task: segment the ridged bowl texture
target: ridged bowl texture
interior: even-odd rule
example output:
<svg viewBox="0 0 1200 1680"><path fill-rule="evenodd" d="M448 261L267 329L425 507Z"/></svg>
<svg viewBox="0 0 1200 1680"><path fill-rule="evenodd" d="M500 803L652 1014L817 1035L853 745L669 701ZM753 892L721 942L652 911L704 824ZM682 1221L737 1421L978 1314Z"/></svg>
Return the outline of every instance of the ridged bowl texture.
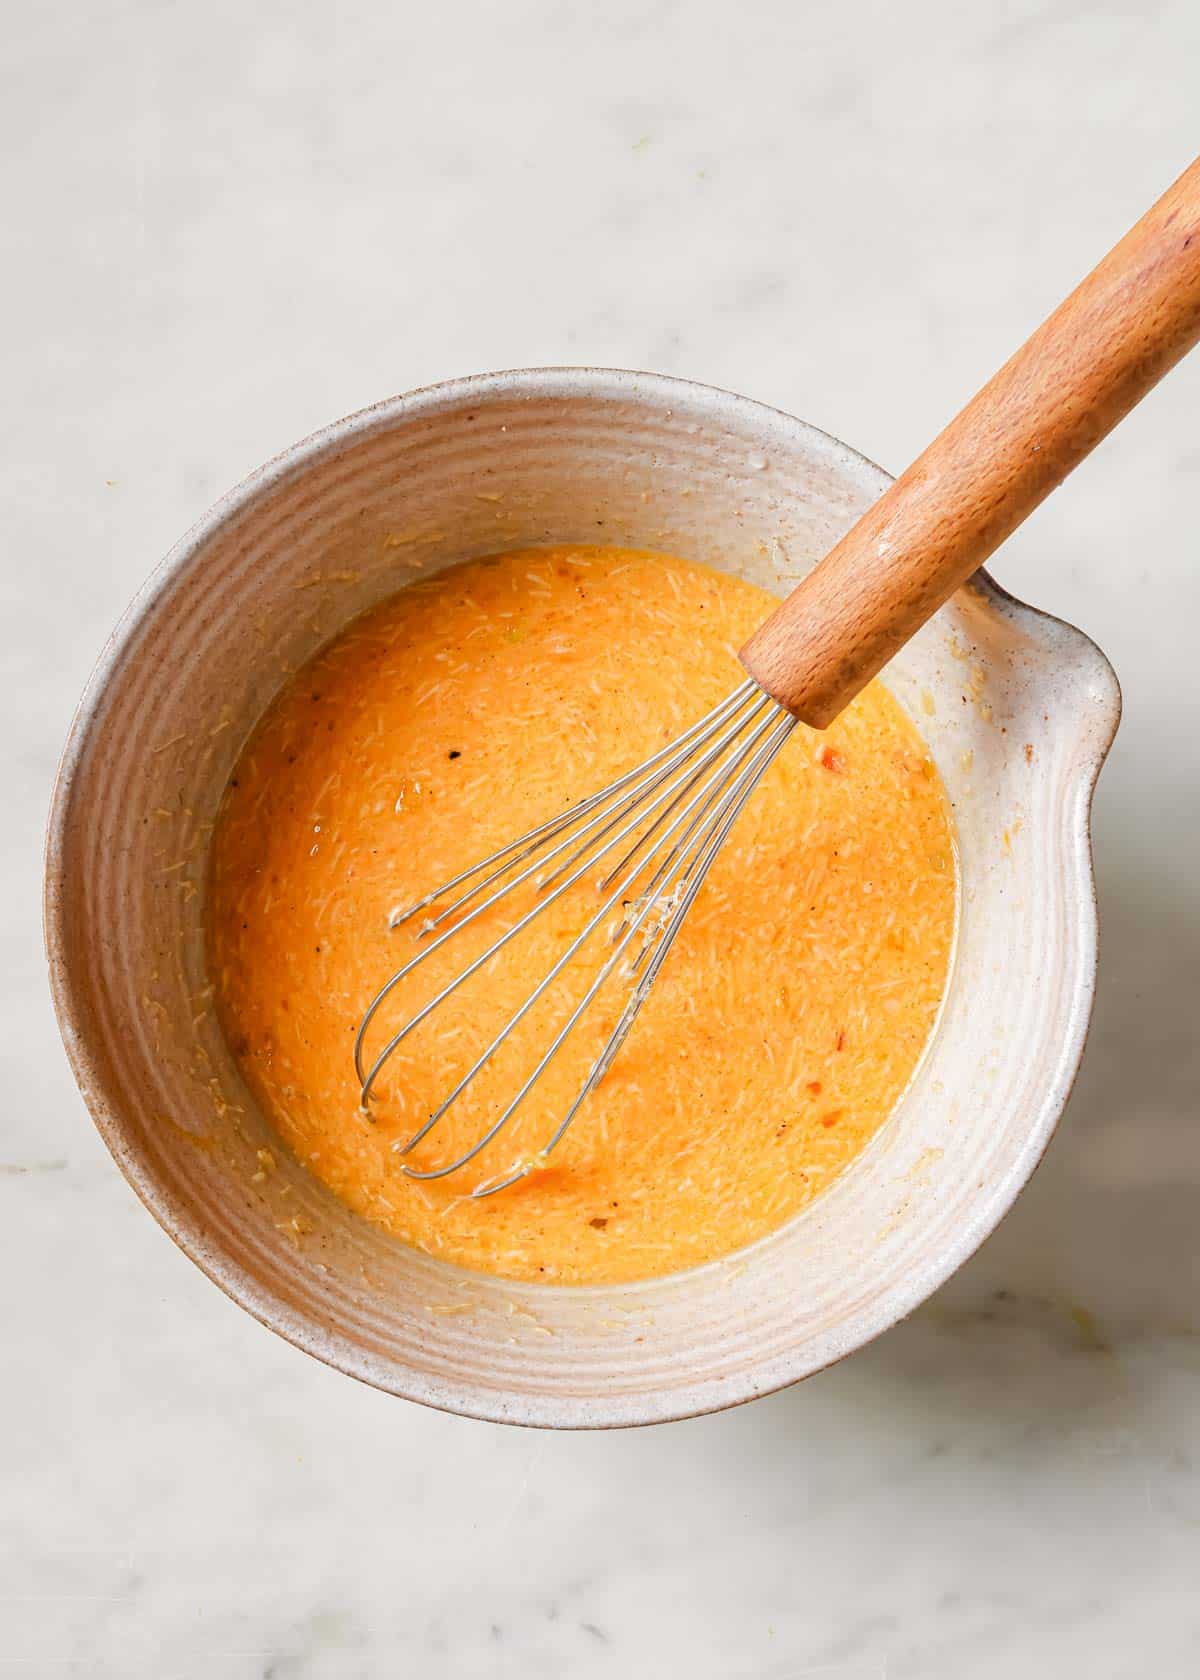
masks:
<svg viewBox="0 0 1200 1680"><path fill-rule="evenodd" d="M1088 826L1092 788L1119 718L1119 691L1105 658L1080 632L1012 600L980 573L888 667L885 680L925 737L955 806L961 877L960 921L947 1000L928 1054L890 1121L842 1179L799 1218L746 1252L688 1273L637 1285L571 1289L495 1281L410 1251L345 1209L277 1143L242 1082L207 1003L203 927L206 857L218 803L243 741L288 674L355 615L412 579L468 557L531 544L602 542L679 552L785 593L889 483L887 475L848 448L800 421L728 393L654 375L554 368L468 378L397 398L336 424L269 463L218 504L175 548L125 615L89 683L65 750L47 836L46 930L52 982L66 1046L90 1110L117 1162L163 1227L209 1276L262 1322L331 1365L398 1395L481 1418L567 1428L651 1423L735 1404L806 1376L862 1345L924 1300L983 1241L1030 1175L1053 1132L1081 1054L1094 986L1096 927Z"/></svg>

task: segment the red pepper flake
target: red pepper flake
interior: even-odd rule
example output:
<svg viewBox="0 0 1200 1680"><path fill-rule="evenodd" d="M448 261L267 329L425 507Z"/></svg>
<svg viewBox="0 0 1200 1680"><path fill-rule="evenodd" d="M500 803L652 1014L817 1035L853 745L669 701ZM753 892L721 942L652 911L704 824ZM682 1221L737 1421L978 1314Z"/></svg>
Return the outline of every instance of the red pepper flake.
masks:
<svg viewBox="0 0 1200 1680"><path fill-rule="evenodd" d="M835 1042L835 1049L840 1052L844 1049L846 1041L846 1033L844 1028L838 1030Z"/></svg>
<svg viewBox="0 0 1200 1680"><path fill-rule="evenodd" d="M847 761L844 754L832 747L826 746L820 754L819 761L822 766L833 774L842 775L846 774L847 768Z"/></svg>
<svg viewBox="0 0 1200 1680"><path fill-rule="evenodd" d="M829 1129L835 1126L843 1116L844 1111L839 1109L831 1111L821 1118L821 1124L824 1128Z"/></svg>
<svg viewBox="0 0 1200 1680"><path fill-rule="evenodd" d="M597 1216L590 1219L589 1224L593 1229L602 1230L606 1228L608 1221L607 1217L601 1217Z"/></svg>
<svg viewBox="0 0 1200 1680"><path fill-rule="evenodd" d="M822 1090L822 1082L817 1080L807 1082L806 1088L808 1092L814 1095L820 1094Z"/></svg>

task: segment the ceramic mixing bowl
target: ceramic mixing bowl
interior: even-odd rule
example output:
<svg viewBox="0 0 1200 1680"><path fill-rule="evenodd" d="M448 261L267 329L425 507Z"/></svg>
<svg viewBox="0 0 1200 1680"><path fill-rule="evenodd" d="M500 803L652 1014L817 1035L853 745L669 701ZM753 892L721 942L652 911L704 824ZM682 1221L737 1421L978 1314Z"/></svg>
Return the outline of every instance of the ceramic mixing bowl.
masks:
<svg viewBox="0 0 1200 1680"><path fill-rule="evenodd" d="M343 1207L277 1143L240 1078L211 1013L202 938L206 856L217 805L241 745L288 673L362 610L421 574L488 551L542 543L605 542L679 552L785 593L890 482L881 470L819 430L735 395L655 375L556 368L463 379L401 397L339 422L263 467L216 506L171 553L119 624L87 688L65 750L49 825L45 922L53 991L68 1052L84 1096L114 1157L150 1211L207 1275L266 1325L333 1366L396 1394L477 1417L560 1427L642 1424L728 1406L802 1378L857 1348L912 1310L976 1249L1031 1175L1063 1108L1081 1052L1093 993L1097 934L1088 829L1092 788L1119 718L1119 689L1104 656L1078 631L1012 600L982 574L934 618L886 672L886 682L925 736L954 804L960 849L961 915L952 978L933 1044L889 1123L840 1181L792 1223L748 1250L690 1272L632 1286L558 1288L491 1280L408 1250Z"/></svg>

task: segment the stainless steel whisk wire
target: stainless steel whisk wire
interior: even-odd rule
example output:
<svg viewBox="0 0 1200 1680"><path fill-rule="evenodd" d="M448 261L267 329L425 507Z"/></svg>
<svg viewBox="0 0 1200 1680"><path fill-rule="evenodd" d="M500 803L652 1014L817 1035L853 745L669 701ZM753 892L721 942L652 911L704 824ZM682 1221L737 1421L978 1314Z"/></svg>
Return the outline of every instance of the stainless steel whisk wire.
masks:
<svg viewBox="0 0 1200 1680"><path fill-rule="evenodd" d="M640 1011L722 844L756 785L798 720L750 679L665 747L603 788L471 866L408 908L393 912L388 925L397 928L462 886L466 889L423 924L417 937L423 940L469 905L473 906L395 972L373 998L360 1023L353 1050L362 1107L366 1110L381 1072L400 1045L436 1008L623 841L636 836L598 882L601 905L432 1114L395 1150L405 1156L428 1135L618 903L624 912L611 930L613 949L515 1096L471 1147L444 1166L421 1171L403 1162L401 1171L417 1180L441 1179L467 1165L506 1127L640 933L642 946L627 962L625 974L634 983L621 1014L562 1119L542 1149L507 1172L479 1183L469 1194L476 1199L507 1189L543 1162L565 1134L586 1099L604 1077ZM533 879L539 901L468 964L395 1032L367 1065L365 1035L385 1000L421 963L512 891ZM653 872L635 894L634 886L654 864Z"/></svg>

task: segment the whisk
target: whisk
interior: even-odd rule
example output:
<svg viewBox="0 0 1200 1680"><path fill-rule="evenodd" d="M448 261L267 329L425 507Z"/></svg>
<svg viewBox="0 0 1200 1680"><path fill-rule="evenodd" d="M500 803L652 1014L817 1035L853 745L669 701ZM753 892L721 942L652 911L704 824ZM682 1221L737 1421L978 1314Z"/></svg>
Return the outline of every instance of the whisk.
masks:
<svg viewBox="0 0 1200 1680"><path fill-rule="evenodd" d="M635 769L481 861L390 920L395 927L457 891L457 895L422 925L421 938L452 924L390 978L371 1003L360 1026L355 1053L363 1103L369 1102L379 1073L407 1035L545 909L603 863L599 907L479 1058L402 1148L406 1154L420 1143L618 905L624 910L612 930L612 950L533 1070L509 1103L473 1147L444 1166L427 1171L404 1168L415 1179L441 1178L469 1163L503 1129L608 980L621 967L633 984L627 1003L576 1097L536 1160L543 1160L561 1139L586 1098L603 1077L630 1029L725 837L762 774L798 721L750 679L696 724ZM390 1038L367 1068L363 1058L364 1035L385 999L427 956L521 885L532 880L538 893L536 905L463 969ZM472 1191L477 1197L504 1189L531 1170L534 1160Z"/></svg>
<svg viewBox="0 0 1200 1680"><path fill-rule="evenodd" d="M776 610L739 653L749 678L674 741L600 790L494 852L389 919L393 928L437 907L419 926L420 950L378 991L362 1018L353 1050L362 1106L370 1104L385 1065L408 1035L546 909L585 877L600 875L596 912L437 1107L397 1149L405 1157L430 1134L516 1027L613 915L610 951L524 1081L472 1146L445 1164L424 1171L401 1162L413 1179L439 1179L462 1170L501 1134L606 985L624 979L629 993L608 1036L563 1116L538 1153L475 1185L470 1195L483 1198L510 1187L548 1158L608 1070L631 1030L724 841L762 776L799 722L822 730L1075 465L1200 337L1200 161L1194 163ZM522 886L534 893L534 904L367 1057L366 1034L391 995L424 960Z"/></svg>

